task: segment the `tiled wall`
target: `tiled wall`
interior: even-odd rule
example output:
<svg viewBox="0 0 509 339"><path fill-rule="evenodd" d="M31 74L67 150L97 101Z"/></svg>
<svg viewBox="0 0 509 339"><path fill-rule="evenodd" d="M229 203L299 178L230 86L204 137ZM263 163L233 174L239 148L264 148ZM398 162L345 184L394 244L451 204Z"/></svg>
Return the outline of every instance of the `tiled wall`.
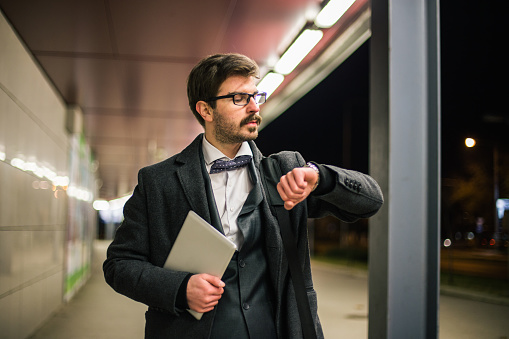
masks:
<svg viewBox="0 0 509 339"><path fill-rule="evenodd" d="M57 176L65 179L68 174L68 160L69 140L65 130L66 107L40 70L0 12L0 338L25 338L44 322L62 303L64 272L64 243L67 218L67 196L55 191L51 178Z"/></svg>

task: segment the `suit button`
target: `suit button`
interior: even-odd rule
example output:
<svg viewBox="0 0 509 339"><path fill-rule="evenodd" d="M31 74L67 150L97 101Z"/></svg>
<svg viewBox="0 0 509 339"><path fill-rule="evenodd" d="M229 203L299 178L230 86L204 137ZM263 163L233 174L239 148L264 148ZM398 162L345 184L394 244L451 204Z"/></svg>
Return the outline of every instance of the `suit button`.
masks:
<svg viewBox="0 0 509 339"><path fill-rule="evenodd" d="M247 303L243 303L243 305L242 306L244 310L248 310L250 307L251 306Z"/></svg>
<svg viewBox="0 0 509 339"><path fill-rule="evenodd" d="M362 187L360 183L359 182L358 189L359 193Z"/></svg>
<svg viewBox="0 0 509 339"><path fill-rule="evenodd" d="M245 261L241 259L239 261L239 266L242 268L244 268L246 265Z"/></svg>
<svg viewBox="0 0 509 339"><path fill-rule="evenodd" d="M344 183L347 187L349 185L349 181L350 182L348 178L346 178L344 179Z"/></svg>

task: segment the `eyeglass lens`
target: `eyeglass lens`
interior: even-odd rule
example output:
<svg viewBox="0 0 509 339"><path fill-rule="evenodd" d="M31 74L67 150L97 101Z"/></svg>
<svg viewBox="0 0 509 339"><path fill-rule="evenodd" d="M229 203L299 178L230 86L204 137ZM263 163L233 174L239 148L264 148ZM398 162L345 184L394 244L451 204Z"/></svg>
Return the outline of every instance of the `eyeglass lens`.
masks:
<svg viewBox="0 0 509 339"><path fill-rule="evenodd" d="M248 104L251 97L253 97L254 100L256 104L262 104L265 102L266 98L266 94L264 93L260 93L249 95L251 94L240 93L242 94L236 94L233 98L234 104L243 106Z"/></svg>

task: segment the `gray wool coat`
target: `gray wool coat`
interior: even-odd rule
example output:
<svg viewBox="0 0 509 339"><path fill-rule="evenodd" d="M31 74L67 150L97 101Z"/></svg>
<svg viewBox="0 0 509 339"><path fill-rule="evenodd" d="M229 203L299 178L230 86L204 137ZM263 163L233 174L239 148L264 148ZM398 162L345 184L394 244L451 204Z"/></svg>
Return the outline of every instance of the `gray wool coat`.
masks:
<svg viewBox="0 0 509 339"><path fill-rule="evenodd" d="M180 153L160 163L139 170L137 185L132 196L127 202L124 209L124 219L107 251L107 258L103 266L106 281L117 292L147 305L145 338L209 338L215 311L207 312L199 322L187 312L176 308L176 299L180 285L188 273L169 270L162 268L189 210L193 210L207 221L211 221L200 158L202 133L189 146ZM325 194L312 194L303 202L294 207L290 216L297 240L298 256L302 269L318 337L324 338L317 312L317 301L311 274L307 230L307 218L317 218L332 214L346 222L369 217L377 212L383 203L382 193L377 183L370 177L361 173L327 165L319 165L321 171L320 180L326 180L321 173L329 175L328 182L332 184ZM263 230L269 274L275 297L275 323L279 338L302 338L295 297L277 221L271 213L265 198L260 209L264 220ZM284 174L296 167L304 166L305 162L301 155L295 152L282 152L271 156L277 158ZM259 176L259 165L263 156L254 143L250 141L254 164Z"/></svg>

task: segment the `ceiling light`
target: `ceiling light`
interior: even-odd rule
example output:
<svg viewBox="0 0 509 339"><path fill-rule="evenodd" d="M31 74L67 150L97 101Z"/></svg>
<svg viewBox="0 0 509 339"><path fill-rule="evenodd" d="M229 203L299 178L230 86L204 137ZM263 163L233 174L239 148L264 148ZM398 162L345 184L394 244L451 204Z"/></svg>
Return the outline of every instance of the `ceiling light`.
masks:
<svg viewBox="0 0 509 339"><path fill-rule="evenodd" d="M315 20L315 25L321 28L328 28L334 25L339 19L349 8L356 0L331 0L320 12L317 16Z"/></svg>
<svg viewBox="0 0 509 339"><path fill-rule="evenodd" d="M266 92L267 94L267 98L276 90L283 81L285 77L281 74L272 72L268 72L262 80L258 83L257 88L259 92Z"/></svg>
<svg viewBox="0 0 509 339"><path fill-rule="evenodd" d="M305 29L302 33L294 42L283 55L280 59L275 66L275 71L281 74L286 75L292 72L295 68L314 47L321 39L323 35L323 31L317 30Z"/></svg>
<svg viewBox="0 0 509 339"><path fill-rule="evenodd" d="M93 203L93 208L98 211L107 210L110 208L109 202L105 200L95 200Z"/></svg>

